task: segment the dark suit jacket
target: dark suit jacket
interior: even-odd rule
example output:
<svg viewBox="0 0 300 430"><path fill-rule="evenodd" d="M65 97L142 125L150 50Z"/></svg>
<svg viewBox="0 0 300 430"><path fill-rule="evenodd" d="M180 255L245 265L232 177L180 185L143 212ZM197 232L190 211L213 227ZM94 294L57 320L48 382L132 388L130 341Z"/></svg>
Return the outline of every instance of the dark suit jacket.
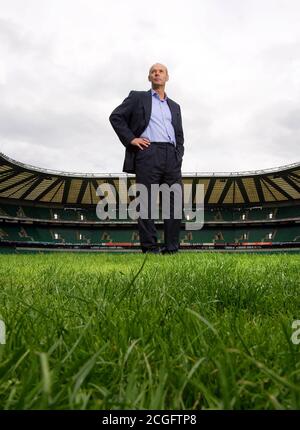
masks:
<svg viewBox="0 0 300 430"><path fill-rule="evenodd" d="M148 91L131 91L128 96L110 115L109 119L114 129L120 140L126 149L123 168L123 172L131 173L135 173L135 158L136 154L140 149L130 143L133 139L140 136L149 124L152 106L152 98L151 89ZM184 138L180 106L175 102L169 98L166 99L171 112L176 141L176 151L181 161L184 153Z"/></svg>

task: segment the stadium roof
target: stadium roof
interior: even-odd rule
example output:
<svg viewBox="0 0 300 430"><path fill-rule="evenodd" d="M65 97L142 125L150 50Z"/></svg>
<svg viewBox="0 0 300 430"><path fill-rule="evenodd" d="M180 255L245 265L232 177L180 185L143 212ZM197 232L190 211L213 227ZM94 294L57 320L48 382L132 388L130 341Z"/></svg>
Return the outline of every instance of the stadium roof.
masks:
<svg viewBox="0 0 300 430"><path fill-rule="evenodd" d="M100 184L107 183L114 185L121 202L128 203L126 189L135 183L135 177L131 175L114 173L94 174L63 172L36 167L16 161L1 153L0 154L0 198L30 202L34 204L41 203L51 203L67 205L93 205L98 203L99 199L95 191ZM225 205L260 205L268 203L300 201L300 163L293 164L271 169L244 172L200 173L183 173L183 183L190 186L185 189L185 199L187 188L195 196L196 184L204 184L205 204L214 206ZM119 186L119 178L126 187L124 192Z"/></svg>

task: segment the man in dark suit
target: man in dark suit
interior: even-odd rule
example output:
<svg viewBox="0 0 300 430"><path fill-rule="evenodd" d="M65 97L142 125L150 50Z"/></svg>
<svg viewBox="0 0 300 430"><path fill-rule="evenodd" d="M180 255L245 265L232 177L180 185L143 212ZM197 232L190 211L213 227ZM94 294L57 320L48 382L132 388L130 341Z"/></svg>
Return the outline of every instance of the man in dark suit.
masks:
<svg viewBox="0 0 300 430"><path fill-rule="evenodd" d="M138 217L138 225L142 252L159 253L176 253L179 248L179 238L181 218L175 216L174 203L174 194L170 192L170 217L164 219L164 246L161 250L157 244L157 231L150 214L151 200L151 184L165 184L169 186L179 184L182 193L182 182L181 168L184 151L184 139L180 106L165 94L165 85L169 78L167 67L157 62L150 68L148 78L152 88L148 91L131 91L128 96L111 114L109 119L115 131L126 150L123 171L136 174L136 183L145 185L149 194L147 218ZM182 194L181 195L181 206L180 210L182 215Z"/></svg>

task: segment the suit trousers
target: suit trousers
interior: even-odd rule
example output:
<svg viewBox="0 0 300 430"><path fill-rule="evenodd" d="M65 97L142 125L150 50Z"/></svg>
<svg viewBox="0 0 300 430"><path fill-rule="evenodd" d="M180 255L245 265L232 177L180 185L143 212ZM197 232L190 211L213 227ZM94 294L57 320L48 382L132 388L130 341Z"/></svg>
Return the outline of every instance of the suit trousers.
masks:
<svg viewBox="0 0 300 430"><path fill-rule="evenodd" d="M156 185L156 191L161 184L166 184L159 188L165 187L170 190L165 195L160 193L163 199L169 197L169 206L170 210L165 213L163 209L164 233L164 247L169 251L174 251L178 250L179 246L180 227L182 219L183 197L183 192L181 168L182 161L176 150L175 145L165 142L151 142L149 146L141 150L140 148L136 154L136 184L143 184L147 190L147 197L141 200L140 215L138 218L138 225L141 247L143 252L157 247L157 232L153 217L153 211L151 211L151 202L158 212L158 193L153 192L153 185ZM170 191L173 184L175 192ZM167 202L162 201L162 205Z"/></svg>

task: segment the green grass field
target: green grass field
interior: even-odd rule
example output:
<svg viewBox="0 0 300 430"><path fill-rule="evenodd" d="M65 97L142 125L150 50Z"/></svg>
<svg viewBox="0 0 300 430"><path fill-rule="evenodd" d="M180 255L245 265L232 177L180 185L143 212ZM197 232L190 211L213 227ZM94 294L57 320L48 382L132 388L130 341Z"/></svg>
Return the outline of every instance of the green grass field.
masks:
<svg viewBox="0 0 300 430"><path fill-rule="evenodd" d="M0 317L6 324L6 344L0 346L0 409L300 409L300 346L291 342L292 322L300 317L300 255L247 255L203 253L181 253L170 256L133 254L64 254L0 255Z"/></svg>

